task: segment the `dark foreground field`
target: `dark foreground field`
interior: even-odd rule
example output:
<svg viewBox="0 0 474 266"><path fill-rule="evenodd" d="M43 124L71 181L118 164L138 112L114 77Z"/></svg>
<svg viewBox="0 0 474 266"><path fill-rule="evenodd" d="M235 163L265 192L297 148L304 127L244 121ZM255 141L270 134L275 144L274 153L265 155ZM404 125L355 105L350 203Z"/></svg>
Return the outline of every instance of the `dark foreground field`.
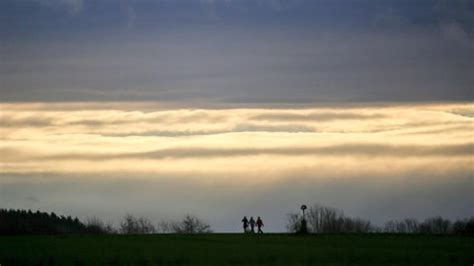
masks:
<svg viewBox="0 0 474 266"><path fill-rule="evenodd" d="M0 266L17 265L388 265L458 265L471 266L474 262L474 237L411 235L368 234L364 235L322 235L302 237L280 234L268 234L264 236L232 234L212 234L210 235L151 235L137 236L123 235L101 236L26 236L0 237Z"/></svg>

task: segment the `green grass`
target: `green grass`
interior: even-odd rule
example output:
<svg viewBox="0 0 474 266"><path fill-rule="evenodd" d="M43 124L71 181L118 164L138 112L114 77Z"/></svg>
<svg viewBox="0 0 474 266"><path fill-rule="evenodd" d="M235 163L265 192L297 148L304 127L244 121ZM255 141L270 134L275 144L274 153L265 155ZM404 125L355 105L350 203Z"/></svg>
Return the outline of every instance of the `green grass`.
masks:
<svg viewBox="0 0 474 266"><path fill-rule="evenodd" d="M457 265L472 266L474 262L474 237L414 235L364 234L358 235L319 235L303 237L281 234L254 235L232 234L211 234L209 235L123 235L99 236L87 235L77 236L0 236L0 266L19 265L220 265L355 265Z"/></svg>

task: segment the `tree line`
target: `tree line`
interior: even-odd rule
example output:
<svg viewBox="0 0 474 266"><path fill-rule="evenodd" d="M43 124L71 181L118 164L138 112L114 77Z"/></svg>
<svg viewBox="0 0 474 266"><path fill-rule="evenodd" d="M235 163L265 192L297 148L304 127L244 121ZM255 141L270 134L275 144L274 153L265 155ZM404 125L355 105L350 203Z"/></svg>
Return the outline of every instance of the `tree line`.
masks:
<svg viewBox="0 0 474 266"><path fill-rule="evenodd" d="M210 224L194 215L187 215L177 220L162 220L155 225L152 221L144 217L139 217L129 214L124 216L117 227L111 223L107 223L96 217L88 218L84 222L75 217L58 215L53 212L49 213L45 212L26 210L0 209L0 235L37 234L139 234L172 233L187 234L212 233ZM342 210L315 204L307 209L304 217L307 225L308 233L395 233L418 234L441 234L474 235L474 217L452 221L439 216L428 218L422 221L410 218L389 221L383 226L373 225L369 220L346 216ZM289 213L288 217L287 230L291 233L297 233L301 231L303 216L299 213Z"/></svg>
<svg viewBox="0 0 474 266"><path fill-rule="evenodd" d="M119 226L115 227L112 223L106 223L96 217L89 218L84 221L80 221L77 217L58 215L53 212L50 213L37 211L33 212L29 210L0 209L0 235L40 234L142 234L165 233L178 233L187 234L212 233L211 227L208 223L193 215L185 215L182 219L172 220L162 220L156 226L148 219L144 217L139 217L129 214L125 215L120 222Z"/></svg>
<svg viewBox="0 0 474 266"><path fill-rule="evenodd" d="M330 207L315 204L306 210L305 217L307 229L310 233L400 233L423 234L447 234L470 235L474 235L474 216L469 218L459 219L453 222L440 216L432 217L428 218L421 222L412 218L408 218L400 220L391 220L387 222L382 227L371 224L370 220L346 216L342 210ZM301 213L289 213L287 227L288 232L296 233L301 232L301 228L303 217Z"/></svg>
<svg viewBox="0 0 474 266"><path fill-rule="evenodd" d="M54 212L48 213L38 211L34 212L30 210L12 210L0 209L0 234L4 235L27 234L61 234L84 233L88 232L88 227L77 218L61 216L56 215Z"/></svg>

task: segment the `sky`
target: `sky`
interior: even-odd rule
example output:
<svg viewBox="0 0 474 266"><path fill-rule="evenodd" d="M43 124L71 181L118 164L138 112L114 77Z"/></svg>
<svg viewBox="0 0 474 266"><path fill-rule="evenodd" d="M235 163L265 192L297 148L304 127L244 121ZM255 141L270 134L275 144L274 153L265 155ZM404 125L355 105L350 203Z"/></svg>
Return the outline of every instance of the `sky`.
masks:
<svg viewBox="0 0 474 266"><path fill-rule="evenodd" d="M378 224L394 219L440 215L453 219L473 215L474 159L474 2L466 0L373 1L363 0L134 0L5 0L0 4L0 208L40 209L84 218L95 216L117 223L126 212L148 217L154 221L193 213L208 220L216 231L239 232L241 216L263 216L269 231L285 231L286 214L305 204L317 203L342 209L349 215L369 219Z"/></svg>

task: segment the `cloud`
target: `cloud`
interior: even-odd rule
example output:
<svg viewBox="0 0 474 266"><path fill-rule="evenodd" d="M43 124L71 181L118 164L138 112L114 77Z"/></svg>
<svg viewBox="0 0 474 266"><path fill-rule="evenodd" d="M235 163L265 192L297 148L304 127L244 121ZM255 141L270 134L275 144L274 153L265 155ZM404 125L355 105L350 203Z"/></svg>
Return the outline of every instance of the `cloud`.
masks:
<svg viewBox="0 0 474 266"><path fill-rule="evenodd" d="M210 6L224 17L220 23L210 23L206 17L206 9L196 0L180 4L175 1L133 1L118 8L120 1L93 1L84 3L83 13L73 19L55 16L55 12L35 12L20 8L23 12L5 17L14 20L5 25L28 25L23 27L8 27L6 32L20 30L29 38L21 39L4 36L1 54L6 56L0 66L0 73L4 85L0 88L3 101L17 102L60 101L168 101L216 103L290 103L472 100L471 49L465 45L472 34L468 23L448 19L438 28L432 24L439 20L424 3L397 3L389 15L414 16L415 25L395 30L374 29L368 21L358 23L360 19L371 21L378 9L362 0L346 5L343 0L333 4L316 1L305 1L295 11L269 12L267 8L248 8L259 6L256 1L236 1L227 9L216 3ZM47 32L56 32L48 38L34 38L35 34L45 37ZM290 1L276 1L282 6ZM123 30L124 23L133 29ZM93 30L81 31L86 25ZM408 10L413 6L418 6L418 10ZM3 8L7 12L16 8ZM320 14L329 9L329 14ZM27 20L22 18L37 15Z"/></svg>
<svg viewBox="0 0 474 266"><path fill-rule="evenodd" d="M400 12L392 7L387 7L387 8L381 11L374 16L374 21L376 25L377 26L383 28L401 28L409 26L412 26L410 22L407 17L403 16Z"/></svg>
<svg viewBox="0 0 474 266"><path fill-rule="evenodd" d="M238 124L229 132L291 132L295 133L300 132L315 132L315 129L312 127L299 124L267 125L261 125L249 123L244 123L246 124Z"/></svg>
<svg viewBox="0 0 474 266"><path fill-rule="evenodd" d="M470 109L459 109L450 111L449 112L456 115L463 116L469 118L474 118L474 110Z"/></svg>
<svg viewBox="0 0 474 266"><path fill-rule="evenodd" d="M132 137L140 136L161 137L175 137L196 136L200 136L220 134L230 133L235 132L230 130L158 130L160 131L154 130L150 130L148 131L144 131L120 133L105 133L100 135L110 137Z"/></svg>
<svg viewBox="0 0 474 266"><path fill-rule="evenodd" d="M325 112L302 114L294 113L274 112L276 113L260 114L250 118L256 120L279 121L318 121L341 120L349 120L372 119L382 118L385 116L381 114L366 114L346 112Z"/></svg>
<svg viewBox="0 0 474 266"><path fill-rule="evenodd" d="M125 124L133 122L134 121L123 119L109 120L89 119L78 119L80 120L71 121L66 124L69 125L76 125L92 127L98 127L108 125L118 125Z"/></svg>
<svg viewBox="0 0 474 266"><path fill-rule="evenodd" d="M464 167L472 153L472 118L468 115L472 110L471 104L453 103L396 105L388 104L344 106L338 105L252 108L198 108L194 109L166 108L158 104L122 103L118 105L110 103L82 103L69 106L62 104L9 104L0 105L2 110L1 137L2 173L50 172L55 173L85 172L104 173L121 172L140 173L145 172L167 174L202 172L209 173L245 174L254 171L265 171L272 178L286 172L309 168L334 174L343 169L358 171L384 172L387 167L395 167L395 172L432 163L445 167L444 161L456 160L460 167Z"/></svg>
<svg viewBox="0 0 474 266"><path fill-rule="evenodd" d="M400 146L379 144L351 144L317 147L313 148L309 147L260 148L243 148L221 149L199 148L167 149L148 152L108 155L100 155L94 154L77 156L65 154L52 157L46 157L43 159L52 160L75 159L79 158L92 160L105 159L152 159L181 158L198 158L221 157L251 156L264 155L291 156L306 156L310 155L325 156L363 156L378 157L382 156L407 157L430 156L444 156L448 157L457 156L472 156L474 153L474 143L467 143L458 145L436 145L432 146L422 145L415 145L411 146L405 145Z"/></svg>
<svg viewBox="0 0 474 266"><path fill-rule="evenodd" d="M467 123L466 125L458 126L451 126L439 127L427 129L420 129L422 130L417 129L408 131L400 134L413 135L426 135L441 134L445 134L461 132L468 132L473 129L472 128L472 123Z"/></svg>
<svg viewBox="0 0 474 266"><path fill-rule="evenodd" d="M289 124L290 125L267 125L245 124L237 124L234 128L228 129L218 129L196 130L191 129L187 130L155 130L138 132L116 133L107 133L102 135L105 136L121 137L130 136L146 136L169 137L195 136L199 136L221 134L231 133L248 132L264 132L285 133L283 132L292 133L305 132L307 133L312 132L316 132L315 128L309 126Z"/></svg>
<svg viewBox="0 0 474 266"><path fill-rule="evenodd" d="M34 116L24 117L13 117L3 116L4 115L0 116L0 127L18 128L19 127L44 127L51 126L54 124L54 120L50 118Z"/></svg>
<svg viewBox="0 0 474 266"><path fill-rule="evenodd" d="M2 148L0 151L4 156L4 162L23 160L25 161L34 160L60 161L69 160L89 160L93 161L104 160L131 159L147 159L151 160L196 158L200 159L213 158L224 158L246 156L257 156L261 155L284 156L292 157L297 156L351 156L382 157L398 157L402 158L413 157L429 157L433 156L450 157L468 157L474 155L474 143L468 143L453 145L391 145L371 143L363 144L358 144L348 143L348 144L314 147L280 147L258 148L179 148L165 149L135 153L131 152L125 153L67 153L52 155L47 155L39 156L32 153L11 148Z"/></svg>
<svg viewBox="0 0 474 266"><path fill-rule="evenodd" d="M82 0L33 0L36 2L44 6L51 8L58 9L62 9L73 15L79 14L82 10L83 9L84 1Z"/></svg>
<svg viewBox="0 0 474 266"><path fill-rule="evenodd" d="M442 35L447 39L455 42L460 45L467 47L474 48L474 32L469 32L465 29L459 23L455 22L441 22L440 25L440 30Z"/></svg>
<svg viewBox="0 0 474 266"><path fill-rule="evenodd" d="M37 197L33 196L28 196L24 198L26 199L26 200L31 202L34 203L38 203L40 201Z"/></svg>
<svg viewBox="0 0 474 266"><path fill-rule="evenodd" d="M126 20L126 25L127 29L131 29L134 28L135 21L137 16L135 9L132 4L128 1L124 0L126 1L120 1L120 8L122 12L125 16Z"/></svg>

